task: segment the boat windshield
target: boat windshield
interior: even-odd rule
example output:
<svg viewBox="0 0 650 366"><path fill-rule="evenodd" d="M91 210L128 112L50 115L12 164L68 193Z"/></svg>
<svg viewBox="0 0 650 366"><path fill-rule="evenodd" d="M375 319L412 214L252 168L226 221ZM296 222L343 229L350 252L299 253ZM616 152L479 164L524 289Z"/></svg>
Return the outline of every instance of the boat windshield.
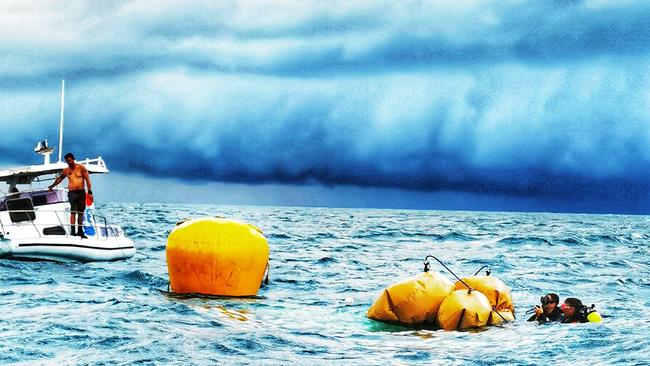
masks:
<svg viewBox="0 0 650 366"><path fill-rule="evenodd" d="M34 207L64 202L67 202L66 191L62 190L56 190L50 191L46 189L44 190L39 190L27 191L12 193L6 195L0 198L0 211L4 211L7 210L6 201L9 200L19 198L31 198L33 203Z"/></svg>

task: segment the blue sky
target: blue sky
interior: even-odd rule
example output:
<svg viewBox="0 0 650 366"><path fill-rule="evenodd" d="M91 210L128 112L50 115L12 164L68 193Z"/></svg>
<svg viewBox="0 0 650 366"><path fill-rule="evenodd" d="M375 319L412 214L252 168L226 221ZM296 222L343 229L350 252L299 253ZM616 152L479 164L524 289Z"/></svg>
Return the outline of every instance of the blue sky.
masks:
<svg viewBox="0 0 650 366"><path fill-rule="evenodd" d="M299 1L164 2L135 0L96 3L88 1L46 2L3 1L0 11L0 165L37 162L31 149L38 139L57 140L60 80L66 78L66 129L64 150L76 152L77 157L103 155L114 174L99 179L102 193L111 200L414 208L648 213L649 207L650 119L650 1Z"/></svg>

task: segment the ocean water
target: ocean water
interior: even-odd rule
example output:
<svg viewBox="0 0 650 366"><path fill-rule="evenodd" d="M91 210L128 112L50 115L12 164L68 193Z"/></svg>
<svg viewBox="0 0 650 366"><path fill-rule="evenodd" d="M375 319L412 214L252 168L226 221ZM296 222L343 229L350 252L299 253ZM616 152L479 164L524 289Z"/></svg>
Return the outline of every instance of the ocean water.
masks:
<svg viewBox="0 0 650 366"><path fill-rule="evenodd" d="M210 206L150 204L112 204L99 207L108 218L121 225L137 245L137 254L131 260L106 263L72 263L0 261L0 364L97 365L133 364L146 365L286 364L307 365L400 365L585 364L650 364L650 216L587 215L307 208ZM262 228L270 244L270 284L261 289L257 298L190 298L166 293L168 281L165 257L166 237L179 219L214 215L243 220ZM471 275L485 264L511 288L518 316L515 323L473 331L453 332L388 325L365 318L366 311L387 285L421 272L423 257L434 254L459 275ZM605 317L602 324L539 325L527 322L525 313L547 292L557 292L562 299L573 296L595 305ZM432 269L454 279L433 260Z"/></svg>

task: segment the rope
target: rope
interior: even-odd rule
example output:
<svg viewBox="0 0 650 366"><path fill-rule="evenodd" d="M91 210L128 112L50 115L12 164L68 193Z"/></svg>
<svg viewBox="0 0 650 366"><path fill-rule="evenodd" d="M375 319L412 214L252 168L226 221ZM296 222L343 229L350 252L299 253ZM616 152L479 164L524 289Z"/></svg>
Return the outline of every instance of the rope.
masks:
<svg viewBox="0 0 650 366"><path fill-rule="evenodd" d="M486 275L488 276L492 273L491 272L489 268L487 265L483 265L485 266L482 266L479 270L474 273L474 276L478 275L479 272L485 268L488 268L486 271Z"/></svg>
<svg viewBox="0 0 650 366"><path fill-rule="evenodd" d="M498 315L500 316L498 317L501 317L504 322L508 322L509 321L505 319L494 307L495 306L492 306L492 310Z"/></svg>
<svg viewBox="0 0 650 366"><path fill-rule="evenodd" d="M435 256L431 255L427 255L425 258L425 271L426 273L429 264L428 262L428 258L430 258L430 257L434 259L439 263L460 282L467 287L470 293L474 289L469 286L443 263L437 258Z"/></svg>

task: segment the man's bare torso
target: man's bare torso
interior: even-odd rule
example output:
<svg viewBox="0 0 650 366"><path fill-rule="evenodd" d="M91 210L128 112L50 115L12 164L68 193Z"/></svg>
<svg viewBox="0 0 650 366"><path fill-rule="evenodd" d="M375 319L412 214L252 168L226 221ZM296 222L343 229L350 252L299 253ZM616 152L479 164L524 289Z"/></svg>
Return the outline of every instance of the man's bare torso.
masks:
<svg viewBox="0 0 650 366"><path fill-rule="evenodd" d="M88 175L86 168L79 164L75 164L74 169L69 168L65 168L62 173L64 175L68 178L68 191L79 190L84 189L85 185L84 184L84 176Z"/></svg>

